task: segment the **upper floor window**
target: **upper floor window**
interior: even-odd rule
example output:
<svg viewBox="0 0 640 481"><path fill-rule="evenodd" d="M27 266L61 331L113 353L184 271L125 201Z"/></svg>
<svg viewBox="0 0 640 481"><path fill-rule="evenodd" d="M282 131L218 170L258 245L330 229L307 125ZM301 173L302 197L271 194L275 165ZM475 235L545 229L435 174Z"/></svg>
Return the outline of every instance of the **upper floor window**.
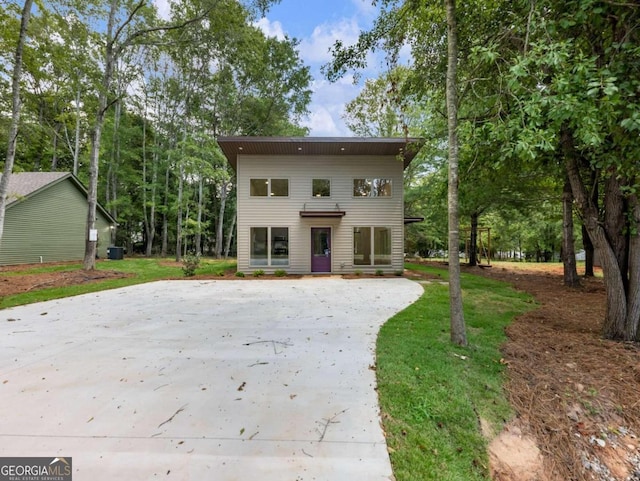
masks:
<svg viewBox="0 0 640 481"><path fill-rule="evenodd" d="M312 197L331 197L331 184L330 179L313 179L312 184Z"/></svg>
<svg viewBox="0 0 640 481"><path fill-rule="evenodd" d="M378 179L375 178L371 179L353 179L353 197L390 197L392 194L392 183L391 179Z"/></svg>
<svg viewBox="0 0 640 481"><path fill-rule="evenodd" d="M282 179L252 178L250 181L250 196L271 197L287 197L289 194L289 183L288 179Z"/></svg>

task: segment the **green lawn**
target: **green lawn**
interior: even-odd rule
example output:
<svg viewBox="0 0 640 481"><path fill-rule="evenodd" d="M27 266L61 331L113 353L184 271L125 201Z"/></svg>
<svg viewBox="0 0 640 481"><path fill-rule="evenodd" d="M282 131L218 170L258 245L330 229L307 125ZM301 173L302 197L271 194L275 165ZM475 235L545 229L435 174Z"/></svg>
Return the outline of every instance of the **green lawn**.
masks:
<svg viewBox="0 0 640 481"><path fill-rule="evenodd" d="M174 264L173 259L149 258L130 258L116 261L101 261L96 264L96 270L111 270L131 274L127 277L100 281L65 287L42 289L16 295L8 296L0 299L0 308L4 308L65 297L160 280L167 279L185 278L181 265ZM236 271L236 260L216 260L203 258L196 272L199 275L220 275L229 270ZM60 264L13 271L2 273L8 276L15 276L56 271L67 271L78 270L82 269L82 264Z"/></svg>
<svg viewBox="0 0 640 481"><path fill-rule="evenodd" d="M377 344L377 364L378 390L391 459L397 481L456 480L488 480L487 440L481 435L480 418L496 434L512 414L503 392L504 366L501 362L500 346L505 340L504 328L518 315L535 307L531 298L515 291L506 284L471 275L463 275L462 283L469 348L459 348L450 343L448 286L435 282L424 286L425 292L418 301L388 321L381 330ZM428 271L446 280L447 271L435 268L408 264L407 269Z"/></svg>

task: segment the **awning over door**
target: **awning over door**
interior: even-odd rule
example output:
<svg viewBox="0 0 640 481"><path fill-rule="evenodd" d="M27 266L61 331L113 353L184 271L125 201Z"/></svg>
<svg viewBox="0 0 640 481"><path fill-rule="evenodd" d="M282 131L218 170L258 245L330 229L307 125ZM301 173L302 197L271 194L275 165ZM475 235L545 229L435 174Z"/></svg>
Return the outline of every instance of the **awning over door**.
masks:
<svg viewBox="0 0 640 481"><path fill-rule="evenodd" d="M299 211L300 217L315 218L340 218L346 216L346 211L340 209L339 205L336 202L335 209L331 210L323 209L315 209L308 210L306 202L303 206L303 210Z"/></svg>
<svg viewBox="0 0 640 481"><path fill-rule="evenodd" d="M328 218L342 217L346 215L346 211L300 211L300 217Z"/></svg>

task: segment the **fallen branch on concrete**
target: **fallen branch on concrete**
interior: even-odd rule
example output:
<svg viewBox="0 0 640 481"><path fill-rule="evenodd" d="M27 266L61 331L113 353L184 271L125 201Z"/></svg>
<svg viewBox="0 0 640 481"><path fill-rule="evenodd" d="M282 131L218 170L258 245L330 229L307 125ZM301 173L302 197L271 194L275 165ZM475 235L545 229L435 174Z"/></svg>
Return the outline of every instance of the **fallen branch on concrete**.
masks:
<svg viewBox="0 0 640 481"><path fill-rule="evenodd" d="M158 429L159 428L165 424L170 422L174 419L176 415L183 411L186 408L187 404L186 404L181 407L169 418L163 422L158 425Z"/></svg>
<svg viewBox="0 0 640 481"><path fill-rule="evenodd" d="M293 344L287 341L268 340L264 340L262 341L258 341L242 344L245 346L249 346L254 344L265 343L271 343L273 347L274 351L274 354L279 354L279 352L278 351L277 353L276 344L284 345L282 346L289 347L293 345Z"/></svg>
<svg viewBox="0 0 640 481"><path fill-rule="evenodd" d="M322 442L325 436L327 431L330 424L336 424L340 422L334 420L349 409L347 408L335 414L330 418L327 419L323 418L322 422L317 422L317 424L321 424L322 430L318 429L317 431L321 434L318 442Z"/></svg>

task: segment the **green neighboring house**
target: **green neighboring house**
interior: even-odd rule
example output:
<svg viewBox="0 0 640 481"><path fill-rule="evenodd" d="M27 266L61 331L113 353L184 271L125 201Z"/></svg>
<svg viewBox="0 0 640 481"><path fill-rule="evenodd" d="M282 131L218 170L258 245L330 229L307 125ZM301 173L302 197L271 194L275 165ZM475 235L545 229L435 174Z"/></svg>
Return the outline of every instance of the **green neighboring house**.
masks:
<svg viewBox="0 0 640 481"><path fill-rule="evenodd" d="M29 172L12 174L9 183L8 198L5 216L3 237L0 241L0 265L5 265L82 260L84 256L88 202L86 189L77 178L70 173L60 172ZM107 248L110 242L110 229L117 223L102 206L98 205L96 214L98 235L98 255L102 258L107 258Z"/></svg>

